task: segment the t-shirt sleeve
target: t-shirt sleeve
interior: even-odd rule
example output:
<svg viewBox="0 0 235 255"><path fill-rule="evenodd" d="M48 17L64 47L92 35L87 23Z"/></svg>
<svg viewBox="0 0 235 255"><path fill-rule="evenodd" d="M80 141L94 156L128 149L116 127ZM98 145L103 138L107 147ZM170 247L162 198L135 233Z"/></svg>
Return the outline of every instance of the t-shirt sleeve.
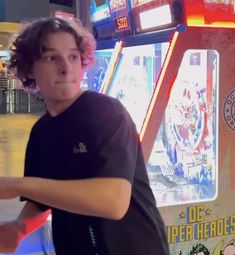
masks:
<svg viewBox="0 0 235 255"><path fill-rule="evenodd" d="M132 184L134 174L136 167L137 157L139 142L139 137L135 125L126 109L119 103L114 104L114 107L109 110L109 114L106 114L106 119L104 119L104 129L102 142L100 147L98 151L99 156L102 160L103 164L99 168L97 172L99 177L114 177L123 178L129 180Z"/></svg>

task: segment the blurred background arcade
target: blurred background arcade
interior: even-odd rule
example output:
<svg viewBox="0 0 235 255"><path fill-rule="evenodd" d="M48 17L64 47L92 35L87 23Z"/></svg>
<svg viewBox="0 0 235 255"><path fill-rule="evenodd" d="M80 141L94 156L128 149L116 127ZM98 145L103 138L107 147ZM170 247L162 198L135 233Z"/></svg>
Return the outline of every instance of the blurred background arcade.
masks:
<svg viewBox="0 0 235 255"><path fill-rule="evenodd" d="M21 26L21 22L44 16L79 17L82 22L95 36L97 47L95 54L96 60L91 70L86 70L81 84L83 88L107 94L120 100L130 113L139 132L151 187L166 225L167 234L171 255L203 254L193 251L195 247L207 248L212 255L235 254L235 243L234 239L235 227L234 195L235 189L234 151L235 143L235 61L233 57L235 50L235 0L49 0L0 0L0 175L9 176L23 176L24 154L30 128L45 111L45 106L40 93L31 93L22 89L21 84L7 68L10 54L8 47L12 37ZM29 255L54 254L51 236L49 215L47 224L26 238L14 255ZM15 219L24 205L17 200L12 201L0 201L0 222ZM225 253L226 246L233 249L233 253Z"/></svg>

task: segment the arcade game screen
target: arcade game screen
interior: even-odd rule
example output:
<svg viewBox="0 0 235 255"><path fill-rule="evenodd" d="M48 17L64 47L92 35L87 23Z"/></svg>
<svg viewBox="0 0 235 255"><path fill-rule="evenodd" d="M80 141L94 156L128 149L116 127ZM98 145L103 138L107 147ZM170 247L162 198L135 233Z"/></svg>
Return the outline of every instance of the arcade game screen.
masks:
<svg viewBox="0 0 235 255"><path fill-rule="evenodd" d="M148 2L152 1L150 0L132 0L133 6L134 6Z"/></svg>
<svg viewBox="0 0 235 255"><path fill-rule="evenodd" d="M164 206L214 200L217 195L217 166L218 162L217 155L217 116L218 98L217 94L218 86L218 66L219 60L218 53L213 50L187 50L185 54L172 89L168 104L153 147L147 166L150 183L159 207Z"/></svg>
<svg viewBox="0 0 235 255"><path fill-rule="evenodd" d="M89 12L90 18L92 23L104 23L108 21L106 20L110 18L110 12L107 0L90 0L91 3Z"/></svg>
<svg viewBox="0 0 235 255"><path fill-rule="evenodd" d="M110 0L110 4L109 2L111 12L113 12L127 7L127 1L125 0Z"/></svg>
<svg viewBox="0 0 235 255"><path fill-rule="evenodd" d="M147 45L142 45L123 48L115 73L108 90L108 94L120 100L129 112L135 123L138 131L140 131L155 86L155 84L168 48L170 43L166 42L162 43Z"/></svg>
<svg viewBox="0 0 235 255"><path fill-rule="evenodd" d="M104 0L95 0L96 6L99 7L105 4L107 2Z"/></svg>
<svg viewBox="0 0 235 255"><path fill-rule="evenodd" d="M89 69L84 71L83 79L81 82L81 88L88 89L94 91L100 92L102 88L101 88L105 74L112 56L113 50L114 49L108 49L104 50L98 50L94 52L95 58L95 62L93 66Z"/></svg>

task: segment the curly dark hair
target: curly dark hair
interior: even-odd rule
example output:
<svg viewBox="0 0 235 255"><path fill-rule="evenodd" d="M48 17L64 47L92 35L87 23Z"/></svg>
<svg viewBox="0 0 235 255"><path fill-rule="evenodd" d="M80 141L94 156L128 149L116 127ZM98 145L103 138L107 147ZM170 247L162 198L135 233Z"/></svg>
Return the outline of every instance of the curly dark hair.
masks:
<svg viewBox="0 0 235 255"><path fill-rule="evenodd" d="M23 26L11 44L10 48L11 54L9 67L15 74L17 78L21 80L24 88L32 89L32 90L36 89L35 80L28 77L28 76L32 69L34 62L40 59L42 55L44 47L43 42L44 44L45 40L50 33L59 32L66 32L72 34L74 37L79 50L81 54L82 67L84 68L88 67L93 64L94 60L94 51L96 47L94 38L92 34L85 28L81 24L80 20L76 19L68 19L53 17L45 17L33 21L28 23L23 24Z"/></svg>

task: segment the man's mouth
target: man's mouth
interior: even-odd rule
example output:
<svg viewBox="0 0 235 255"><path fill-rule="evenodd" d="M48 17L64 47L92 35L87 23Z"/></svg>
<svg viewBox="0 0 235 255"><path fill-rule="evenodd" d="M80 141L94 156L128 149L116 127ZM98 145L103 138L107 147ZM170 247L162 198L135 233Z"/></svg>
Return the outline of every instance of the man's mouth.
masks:
<svg viewBox="0 0 235 255"><path fill-rule="evenodd" d="M74 79L73 81L62 81L54 82L57 84L71 84L75 83Z"/></svg>

